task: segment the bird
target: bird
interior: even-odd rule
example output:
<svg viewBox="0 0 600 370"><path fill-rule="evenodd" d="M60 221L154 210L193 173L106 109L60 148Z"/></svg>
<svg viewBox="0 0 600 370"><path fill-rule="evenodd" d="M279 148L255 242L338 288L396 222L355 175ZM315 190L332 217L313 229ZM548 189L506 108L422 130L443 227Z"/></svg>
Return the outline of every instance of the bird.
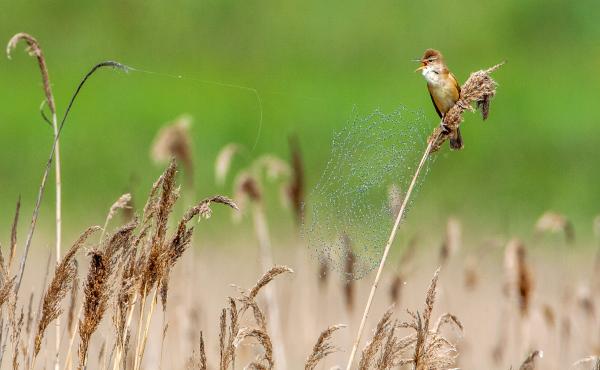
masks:
<svg viewBox="0 0 600 370"><path fill-rule="evenodd" d="M459 100L461 89L456 77L450 71L446 65L442 54L438 50L432 49L427 49L424 53L422 58L417 60L422 65L414 71L420 71L427 82L428 90L435 109L439 117L443 119L445 115L455 104ZM462 149L463 145L463 141L459 128L453 129L449 129L442 124L442 128L448 132L450 141L450 148L454 150Z"/></svg>

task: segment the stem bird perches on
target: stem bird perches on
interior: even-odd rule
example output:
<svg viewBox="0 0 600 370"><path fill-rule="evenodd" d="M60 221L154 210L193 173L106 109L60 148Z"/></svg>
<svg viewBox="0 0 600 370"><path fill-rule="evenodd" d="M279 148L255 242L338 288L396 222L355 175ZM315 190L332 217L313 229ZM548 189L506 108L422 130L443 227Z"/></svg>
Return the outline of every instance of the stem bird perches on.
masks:
<svg viewBox="0 0 600 370"><path fill-rule="evenodd" d="M351 369L374 297L378 285L391 247L395 239L399 227L405 213L406 208L421 172L427 160L433 152L437 151L449 137L449 133L458 128L463 120L463 114L465 110L475 111L471 104L476 103L477 107L481 112L484 120L488 117L490 100L496 93L496 83L489 74L497 69L505 63L503 62L486 70L482 70L472 73L461 89L461 94L458 101L444 116L440 125L434 129L428 140L428 144L416 169L401 205L382 255L376 275L369 294L365 308L349 358L346 369Z"/></svg>

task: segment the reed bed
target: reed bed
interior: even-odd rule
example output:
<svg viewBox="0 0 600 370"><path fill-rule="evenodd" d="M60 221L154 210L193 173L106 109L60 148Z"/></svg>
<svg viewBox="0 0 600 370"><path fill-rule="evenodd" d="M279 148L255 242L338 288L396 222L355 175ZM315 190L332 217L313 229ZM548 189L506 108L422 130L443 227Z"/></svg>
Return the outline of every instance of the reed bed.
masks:
<svg viewBox="0 0 600 370"><path fill-rule="evenodd" d="M25 40L40 63L46 98L53 115L54 139L23 248L17 248L21 200L17 201L7 250L0 248L0 368L25 369L59 368L68 369L310 369L332 368L383 369L596 369L600 366L599 265L594 248L580 248L565 261L544 252L542 234L560 233L559 239L575 245L575 225L564 215L549 211L534 223L529 239L506 234L493 242L472 241L481 236L459 219L451 216L439 230L427 228L427 238L414 237L392 254L398 261L396 268L383 268L413 185L402 197L402 189L390 185L390 210L396 223L374 283L350 280L358 251L348 236L343 235L346 277L333 275L325 263L304 258L306 251L297 237L303 216L305 184L304 163L298 138L290 138L290 161L268 154L245 161L250 164L236 174L231 191L233 198L217 194L198 201L193 195L194 171L190 117L182 116L159 132L151 151L154 159L167 167L149 190L144 206L136 210L130 194L121 195L110 208L101 228L95 225L83 230L63 255L59 247L54 256L36 247L28 258L51 161L57 160L59 137L72 105L87 79L102 67L129 69L118 62L103 62L93 67L79 84L59 125L47 77L45 62L36 40L19 34L8 44L10 49L21 39ZM496 67L474 73L463 87L464 94L430 138L424 160L447 140L446 127L455 128L462 123L462 115L474 103L486 119L496 85L489 75ZM235 224L228 226L229 249L222 248L212 236L199 231L219 207L251 219L253 237L238 233ZM216 156L215 182L224 186L237 156L249 155L240 144L229 144ZM273 233L268 198L278 196L289 210L289 227ZM181 200L179 166L183 167L190 200ZM373 299L377 284L387 285L388 299ZM355 303L369 297L366 311L360 318L355 311ZM205 247L192 253L195 233ZM60 248L60 210L57 211L57 243ZM47 335L52 324L67 323L56 327L57 336ZM600 222L597 218L592 227L598 238ZM362 330L368 338L359 346ZM376 319L366 320L370 311ZM120 213L127 215L118 223Z"/></svg>

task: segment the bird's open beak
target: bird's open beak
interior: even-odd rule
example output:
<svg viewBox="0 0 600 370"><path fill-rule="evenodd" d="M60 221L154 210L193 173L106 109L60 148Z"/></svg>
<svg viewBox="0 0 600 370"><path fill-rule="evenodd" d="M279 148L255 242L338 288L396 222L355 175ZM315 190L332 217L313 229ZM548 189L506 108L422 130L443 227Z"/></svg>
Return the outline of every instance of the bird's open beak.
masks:
<svg viewBox="0 0 600 370"><path fill-rule="evenodd" d="M425 65L422 65L416 69L415 72L417 72L423 70L425 67Z"/></svg>

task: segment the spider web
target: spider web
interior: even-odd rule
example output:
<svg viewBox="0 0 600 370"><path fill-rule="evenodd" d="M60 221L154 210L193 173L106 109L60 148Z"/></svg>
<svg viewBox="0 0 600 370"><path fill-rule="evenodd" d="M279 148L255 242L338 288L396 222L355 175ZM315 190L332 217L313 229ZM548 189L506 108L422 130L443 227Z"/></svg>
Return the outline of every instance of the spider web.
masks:
<svg viewBox="0 0 600 370"><path fill-rule="evenodd" d="M388 191L392 185L401 192L407 188L425 148L429 131L423 114L401 107L387 114L377 110L362 118L354 111L346 126L333 137L330 158L318 183L308 198L309 205L304 222L304 235L314 255L323 263L343 274L346 279L360 279L377 266L395 220L395 205L390 201ZM428 172L428 163L424 169L424 174Z"/></svg>

